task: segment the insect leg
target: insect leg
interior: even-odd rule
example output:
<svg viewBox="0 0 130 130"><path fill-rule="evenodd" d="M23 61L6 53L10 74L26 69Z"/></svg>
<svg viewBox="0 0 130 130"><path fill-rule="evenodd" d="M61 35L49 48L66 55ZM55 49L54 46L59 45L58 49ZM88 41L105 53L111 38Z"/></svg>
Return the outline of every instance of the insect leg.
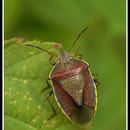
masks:
<svg viewBox="0 0 130 130"><path fill-rule="evenodd" d="M53 110L53 114L49 117L46 119L49 120L57 114L54 108L49 99L50 95L51 96L53 92L52 90L46 97L48 102L49 102L50 105L52 110Z"/></svg>
<svg viewBox="0 0 130 130"><path fill-rule="evenodd" d="M52 55L49 59L49 63L54 66L54 65L57 63L53 62L52 61L53 56Z"/></svg>
<svg viewBox="0 0 130 130"><path fill-rule="evenodd" d="M51 79L47 78L46 81L47 87L46 87L42 89L41 88L41 93L45 91L47 89L51 87L51 86L48 81Z"/></svg>
<svg viewBox="0 0 130 130"><path fill-rule="evenodd" d="M97 87L100 85L100 81L97 79L93 79L96 84L96 88Z"/></svg>
<svg viewBox="0 0 130 130"><path fill-rule="evenodd" d="M80 56L78 57L81 61L82 60L85 58L80 54L78 52L80 48L79 46L78 50L77 48L74 55L76 56Z"/></svg>
<svg viewBox="0 0 130 130"><path fill-rule="evenodd" d="M93 127L93 124L89 124L86 130L88 130Z"/></svg>
<svg viewBox="0 0 130 130"><path fill-rule="evenodd" d="M82 60L85 58L80 54L76 55L79 56L79 59Z"/></svg>
<svg viewBox="0 0 130 130"><path fill-rule="evenodd" d="M98 74L91 73L93 74L91 75L98 77Z"/></svg>

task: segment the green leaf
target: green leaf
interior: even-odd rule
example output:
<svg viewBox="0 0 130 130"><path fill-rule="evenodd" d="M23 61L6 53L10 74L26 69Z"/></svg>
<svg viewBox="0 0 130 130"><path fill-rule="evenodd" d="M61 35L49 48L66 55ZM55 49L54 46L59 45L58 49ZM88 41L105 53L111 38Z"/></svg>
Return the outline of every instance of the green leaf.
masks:
<svg viewBox="0 0 130 130"><path fill-rule="evenodd" d="M53 94L50 98L50 99L57 113L58 114L51 119L49 120L46 119L49 117L53 114L53 112L49 104L46 99L46 95L53 89L51 88L49 89L42 93L41 94L41 89L45 88L46 84L45 79L48 78L49 73L52 69L52 65L50 65L48 61L50 57L50 55L38 49L25 46L27 44L38 46L48 50L49 51L58 54L58 50L54 48L57 44L60 48L60 44L59 44L52 42L46 42L42 43L38 41L23 41L23 39L19 38L15 38L4 42L5 43L4 60L5 75L4 80L4 108L5 130L11 130L9 129L18 130L33 130L60 129L64 129L69 128L67 129L77 130L82 128L84 127L79 126L76 124L74 124L69 120L67 118L61 111L57 105ZM52 59L55 61L56 59L57 58Z"/></svg>

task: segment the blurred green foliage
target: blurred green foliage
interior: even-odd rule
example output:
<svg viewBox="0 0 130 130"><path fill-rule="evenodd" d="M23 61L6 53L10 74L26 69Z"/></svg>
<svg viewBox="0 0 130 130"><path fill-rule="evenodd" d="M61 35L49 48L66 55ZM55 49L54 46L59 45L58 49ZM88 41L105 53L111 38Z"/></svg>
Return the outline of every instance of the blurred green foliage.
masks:
<svg viewBox="0 0 130 130"><path fill-rule="evenodd" d="M36 40L53 42L62 43L65 49L68 50L76 37L82 29L88 25L89 29L84 33L75 46L73 53L80 45L80 49L79 53L83 55L85 59L90 65L92 72L98 74L98 77L101 83L98 89L98 107L96 116L93 122L94 127L90 129L99 130L114 130L116 129L121 130L125 130L126 116L126 60L126 8L126 1L124 0L107 1L101 0L98 1L94 0L68 0L70 1L60 0L62 1L57 0L53 1L54 0L37 0L39 1L31 0L26 1L24 0L14 0L12 1L8 0L4 0L4 36L5 40L10 38L17 37L23 38L27 40Z"/></svg>

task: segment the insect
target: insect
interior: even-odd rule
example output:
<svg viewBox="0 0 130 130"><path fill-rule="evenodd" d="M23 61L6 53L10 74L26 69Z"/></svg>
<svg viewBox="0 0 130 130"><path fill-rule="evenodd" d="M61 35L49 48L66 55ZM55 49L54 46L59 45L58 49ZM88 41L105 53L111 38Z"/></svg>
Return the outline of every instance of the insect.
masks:
<svg viewBox="0 0 130 130"><path fill-rule="evenodd" d="M50 52L49 51L39 47L31 45L25 45L27 46L34 47L44 51L51 55L51 60L53 56L59 57L58 58L55 65L53 62L54 66L52 70L49 75L49 77L46 81L46 82L48 86L47 87L43 89L43 91L48 88L52 85L53 91L52 91L47 95L47 99L54 113L53 115L48 118L49 119L53 117L56 113L56 112L51 103L49 99L49 97L54 91L55 98L57 103L59 107L66 116L73 122L80 124L89 123L94 117L96 112L97 106L97 94L95 82L99 83L98 80L93 79L93 77L90 70L89 64L81 59L80 58L83 56L79 55L81 57L78 59L71 56L70 53L76 42L84 31L88 29L88 25L77 37L75 41L73 42L72 46L68 52L63 50L58 55L58 56ZM48 79L49 81L50 79L51 85L50 86Z"/></svg>

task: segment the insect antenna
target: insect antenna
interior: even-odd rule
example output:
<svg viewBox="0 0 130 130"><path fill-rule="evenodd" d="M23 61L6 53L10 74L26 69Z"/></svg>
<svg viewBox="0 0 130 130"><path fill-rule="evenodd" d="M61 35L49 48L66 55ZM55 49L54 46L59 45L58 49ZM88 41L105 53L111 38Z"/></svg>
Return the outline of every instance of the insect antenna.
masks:
<svg viewBox="0 0 130 130"><path fill-rule="evenodd" d="M27 44L27 45L24 46L32 47L36 48L48 53L49 54L53 56L57 57L57 55L53 53L48 51L48 50L41 48L37 46Z"/></svg>
<svg viewBox="0 0 130 130"><path fill-rule="evenodd" d="M76 38L72 45L72 46L69 51L69 53L70 53L74 46L77 40L78 40L82 33L83 33L88 29L88 25L85 29L84 27L84 30L81 32L80 33Z"/></svg>

